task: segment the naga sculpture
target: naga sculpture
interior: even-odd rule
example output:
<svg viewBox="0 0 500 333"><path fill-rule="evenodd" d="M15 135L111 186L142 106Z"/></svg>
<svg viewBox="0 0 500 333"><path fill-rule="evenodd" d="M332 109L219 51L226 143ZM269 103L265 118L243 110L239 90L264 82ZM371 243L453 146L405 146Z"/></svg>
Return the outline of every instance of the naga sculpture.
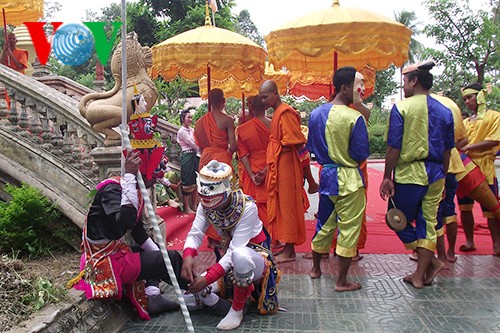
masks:
<svg viewBox="0 0 500 333"><path fill-rule="evenodd" d="M107 92L86 94L80 101L79 108L81 115L86 118L93 130L104 134L106 138L104 142L105 146L113 146L121 144L121 136L114 128L120 125L122 121L122 88L121 65L121 43L116 47L111 60L111 69L115 84L113 88ZM142 47L137 40L137 35L134 31L127 35L126 43L127 55L127 76L126 80L127 108L127 123L133 111L129 101L134 97L134 84L137 88L138 92L143 95L147 103L147 109L148 113L156 101L158 96L157 90L153 81L149 77L146 70L152 66L152 54L149 47Z"/></svg>

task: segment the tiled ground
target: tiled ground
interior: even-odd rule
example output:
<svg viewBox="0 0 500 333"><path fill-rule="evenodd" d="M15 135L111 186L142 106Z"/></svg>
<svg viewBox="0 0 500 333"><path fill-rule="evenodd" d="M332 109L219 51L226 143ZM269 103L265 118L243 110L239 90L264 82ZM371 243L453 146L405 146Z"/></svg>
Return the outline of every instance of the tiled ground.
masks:
<svg viewBox="0 0 500 333"><path fill-rule="evenodd" d="M323 277L317 280L311 280L307 274L312 262L301 257L294 263L287 263L280 266L283 276L279 291L281 306L287 310L271 316L260 316L252 311L245 317L241 326L233 332L271 332L275 333L288 332L413 332L500 332L500 258L491 256L460 256L451 269L443 272L437 277L433 285L419 290L403 282L401 278L415 269L415 263L409 260L407 255L365 255L363 260L352 265L350 273L354 279L360 282L364 288L356 292L340 293L334 291L336 263L335 256L322 261ZM181 312L159 316L147 322L131 320L122 327L121 332L187 332ZM196 332L216 332L215 326L220 319L205 313L192 313L191 316ZM199 258L200 270L213 262L213 256L204 252ZM174 297L172 288L168 287L166 291Z"/></svg>

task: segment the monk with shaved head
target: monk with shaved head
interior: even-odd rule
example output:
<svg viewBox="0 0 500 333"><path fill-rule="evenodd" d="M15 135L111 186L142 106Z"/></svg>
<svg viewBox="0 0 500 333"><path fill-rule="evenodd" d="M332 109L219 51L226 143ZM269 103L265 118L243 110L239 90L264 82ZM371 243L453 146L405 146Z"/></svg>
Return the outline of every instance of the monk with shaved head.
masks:
<svg viewBox="0 0 500 333"><path fill-rule="evenodd" d="M287 104L281 101L275 81L268 80L264 82L260 88L259 94L266 108L273 108L274 112L271 123L269 144L266 152L267 176L266 180L268 221L271 229L277 231L272 235L275 240L285 243L283 250L275 256L277 263L295 260L295 246L303 243L306 239L304 212L305 193L303 186L303 169L300 155L305 150L306 139L301 131L300 124L300 116L297 111Z"/></svg>

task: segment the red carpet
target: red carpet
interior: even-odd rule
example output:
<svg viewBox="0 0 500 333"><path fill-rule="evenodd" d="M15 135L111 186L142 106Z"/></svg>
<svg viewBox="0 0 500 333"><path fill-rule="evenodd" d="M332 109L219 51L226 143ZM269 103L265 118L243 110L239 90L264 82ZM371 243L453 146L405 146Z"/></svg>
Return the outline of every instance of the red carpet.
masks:
<svg viewBox="0 0 500 333"><path fill-rule="evenodd" d="M407 251L399 239L392 230L389 229L385 223L385 215L387 208L387 202L381 199L379 193L379 187L384 173L369 166L369 183L368 194L367 215L368 219L367 224L368 233L366 247L361 251L362 253L383 254L394 254L409 253L412 251ZM194 218L194 214L185 214L177 209L169 207L159 207L157 213L166 221L167 245L169 249L182 250L185 238ZM472 252L462 252L458 251L459 246L465 243L465 238L459 221L459 225L456 249L457 254L486 255L492 253L492 243L488 228L486 219L482 217L479 205L475 203L474 214L476 220L475 241L477 250ZM310 252L310 241L315 231L315 220L306 220L307 240L304 244L296 247L296 252ZM211 251L208 247L205 239L199 251Z"/></svg>

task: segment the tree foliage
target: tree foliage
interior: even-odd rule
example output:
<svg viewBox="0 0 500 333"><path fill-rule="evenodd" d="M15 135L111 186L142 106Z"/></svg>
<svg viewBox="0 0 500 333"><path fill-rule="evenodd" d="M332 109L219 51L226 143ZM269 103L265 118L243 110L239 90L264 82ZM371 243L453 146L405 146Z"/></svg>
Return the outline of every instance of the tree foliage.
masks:
<svg viewBox="0 0 500 333"><path fill-rule="evenodd" d="M416 13L413 11L402 10L402 11L398 13L394 13L394 17L396 21L404 25L412 31L412 35L410 39L410 43L408 55L408 61L405 63L415 63L419 59L425 48L422 43L415 39L415 36L418 36L422 32L419 27L421 22L416 21L417 19Z"/></svg>
<svg viewBox="0 0 500 333"><path fill-rule="evenodd" d="M474 81L483 83L486 74L493 70L498 70L500 61L497 50L500 33L500 20L498 16L499 2L492 0L481 9L476 10L471 8L468 0L425 0L424 3L428 10L430 17L435 21L423 28L427 36L434 38L437 45L443 48L439 50L428 50L427 54L432 55L445 69L442 78L449 83L455 82L462 84L471 82L471 73L477 77ZM449 87L455 87L454 83Z"/></svg>
<svg viewBox="0 0 500 333"><path fill-rule="evenodd" d="M396 69L392 64L388 69L381 71L376 72L376 78L374 90L374 94L367 98L365 102L372 102L376 108L381 108L384 101L386 97L391 95L397 90L398 84L394 81L394 77Z"/></svg>
<svg viewBox="0 0 500 333"><path fill-rule="evenodd" d="M264 41L263 37L259 33L257 28L255 24L250 17L250 13L246 9L241 11L237 17L236 32L240 33L253 41L260 46L264 46Z"/></svg>

